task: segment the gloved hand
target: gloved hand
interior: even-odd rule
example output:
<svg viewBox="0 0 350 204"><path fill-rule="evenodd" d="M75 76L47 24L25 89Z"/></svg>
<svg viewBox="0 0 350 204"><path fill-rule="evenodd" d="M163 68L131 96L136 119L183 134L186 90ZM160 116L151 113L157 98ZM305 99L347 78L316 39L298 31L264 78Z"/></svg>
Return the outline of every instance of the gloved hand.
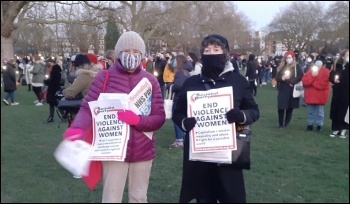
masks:
<svg viewBox="0 0 350 204"><path fill-rule="evenodd" d="M229 110L226 114L226 117L228 121L230 124L234 122L236 123L240 123L244 122L245 118L244 117L244 113L241 111L237 109L233 109Z"/></svg>
<svg viewBox="0 0 350 204"><path fill-rule="evenodd" d="M183 125L186 131L190 131L194 128L196 124L196 120L195 117L191 117L189 118L185 118L183 121Z"/></svg>
<svg viewBox="0 0 350 204"><path fill-rule="evenodd" d="M139 124L141 120L140 116L135 114L133 111L129 110L124 110L126 111L118 111L117 114L118 119L130 125L137 125Z"/></svg>
<svg viewBox="0 0 350 204"><path fill-rule="evenodd" d="M69 128L64 132L63 137L63 139L65 139L73 141L78 139L82 139L81 138L84 132L82 129L78 128Z"/></svg>

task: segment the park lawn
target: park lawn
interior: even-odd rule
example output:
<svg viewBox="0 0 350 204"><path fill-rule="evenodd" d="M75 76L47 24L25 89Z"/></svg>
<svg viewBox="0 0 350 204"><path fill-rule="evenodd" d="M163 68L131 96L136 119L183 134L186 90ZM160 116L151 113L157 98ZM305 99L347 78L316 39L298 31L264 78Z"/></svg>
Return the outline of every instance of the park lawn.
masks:
<svg viewBox="0 0 350 204"><path fill-rule="evenodd" d="M260 109L260 118L253 126L254 137L252 141L252 169L245 172L245 179L247 195L247 202L284 202L289 203L316 202L349 203L349 139L329 138L331 120L329 118L329 103L325 108L325 124L321 133L311 132L306 132L306 108L302 107L294 111L292 121L289 127L281 129L277 129L277 91L269 84L258 89L256 99ZM79 202L92 203L101 202L102 187L100 183L94 191L90 191L81 179L74 179L71 174L60 166L53 157L53 152L61 140L63 131L67 128L67 123L62 123L60 129L57 116L54 123L48 124L43 123L48 116L48 104L38 108L32 103L35 99L33 92L28 92L26 87L21 87L15 92L16 101L20 102L20 106L7 106L1 103L1 202L33 202L64 203ZM148 202L159 203L178 203L182 171L182 149L170 149L169 144L173 143L174 133L171 121L167 120L164 126L156 132L157 144L157 156L154 160L148 193ZM127 194L125 192L123 202L127 202ZM1 93L2 99L5 93Z"/></svg>

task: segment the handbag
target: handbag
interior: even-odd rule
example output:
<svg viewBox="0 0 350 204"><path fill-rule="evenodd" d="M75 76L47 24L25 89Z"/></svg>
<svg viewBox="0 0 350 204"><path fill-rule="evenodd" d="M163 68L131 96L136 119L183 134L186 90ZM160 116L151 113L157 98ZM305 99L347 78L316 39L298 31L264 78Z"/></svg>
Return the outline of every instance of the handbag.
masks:
<svg viewBox="0 0 350 204"><path fill-rule="evenodd" d="M299 83L298 81L298 83L294 85L293 90L293 98L294 98L304 97L304 88L301 80ZM296 66L295 67L295 77L297 77L297 73Z"/></svg>
<svg viewBox="0 0 350 204"><path fill-rule="evenodd" d="M165 108L166 119L171 119L172 117L172 110L173 104L174 92L173 94L172 89L173 85L171 85L168 90L165 97L164 102L164 110Z"/></svg>
<svg viewBox="0 0 350 204"><path fill-rule="evenodd" d="M237 168L245 169L249 170L251 162L250 157L250 147L252 131L251 130L251 125L247 126L239 124L236 123L236 136L237 150L232 150L232 163L230 164L219 164L222 165L231 165ZM209 84L205 83L204 82L204 86L205 86L208 91L210 88Z"/></svg>

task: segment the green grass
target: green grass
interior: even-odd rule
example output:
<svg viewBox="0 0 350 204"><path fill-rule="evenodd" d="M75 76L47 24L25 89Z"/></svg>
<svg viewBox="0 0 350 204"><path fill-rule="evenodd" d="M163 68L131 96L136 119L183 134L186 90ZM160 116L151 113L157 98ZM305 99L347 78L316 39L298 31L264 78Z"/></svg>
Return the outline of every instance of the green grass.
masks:
<svg viewBox="0 0 350 204"><path fill-rule="evenodd" d="M260 109L260 119L253 126L254 136L252 143L252 169L245 172L246 189L248 202L285 202L289 203L318 202L349 203L349 139L329 138L331 120L329 118L329 103L325 108L325 124L321 133L311 132L306 132L306 108L302 107L294 111L292 122L287 129L277 129L277 91L268 85L258 89L258 95L256 99ZM58 129L57 115L54 123L44 125L43 121L47 118L49 109L47 104L38 108L32 103L35 99L33 92L28 92L26 87L20 87L15 94L16 100L20 102L20 106L6 106L1 103L1 202L51 202L67 203L76 202L95 203L101 202L102 187L100 183L94 191L90 191L85 185L81 179L74 179L71 174L60 166L53 157L53 152L61 140L63 132L67 126L65 122ZM157 156L154 160L148 193L148 201L156 203L177 203L181 184L182 166L182 149L168 149L174 138L174 133L171 121L167 120L164 126L156 133L157 141ZM127 196L125 192L123 202L127 202ZM1 93L2 99L5 93Z"/></svg>

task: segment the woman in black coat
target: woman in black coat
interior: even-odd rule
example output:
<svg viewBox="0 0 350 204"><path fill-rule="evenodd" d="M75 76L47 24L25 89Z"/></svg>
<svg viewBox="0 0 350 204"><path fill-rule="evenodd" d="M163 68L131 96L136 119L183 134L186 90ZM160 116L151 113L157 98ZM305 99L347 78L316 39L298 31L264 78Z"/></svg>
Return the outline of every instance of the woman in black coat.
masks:
<svg viewBox="0 0 350 204"><path fill-rule="evenodd" d="M295 52L289 51L285 53L285 54L278 69L276 80L278 84L278 95L277 99L278 105L278 110L279 128L288 126L290 122L292 117L292 113L294 108L299 108L299 98L294 98L293 95L294 85L301 81L303 75L303 71L299 64L296 61L294 53Z"/></svg>
<svg viewBox="0 0 350 204"><path fill-rule="evenodd" d="M330 135L332 138L338 135L342 138L346 138L347 134L346 132L349 128L349 124L344 121L347 110L349 106L349 50L346 50L341 53L341 55L336 64L335 67L330 73L329 81L333 84L332 89L333 89L332 96L330 112L330 118L332 121L332 132Z"/></svg>
<svg viewBox="0 0 350 204"><path fill-rule="evenodd" d="M2 71L4 87L4 92L6 92L5 100L4 98L3 101L6 105L8 105L10 104L9 100L11 100L11 105L19 105L19 103L14 101L14 93L17 88L16 85L15 65L15 61L12 59L11 59L7 62L6 67L7 68Z"/></svg>
<svg viewBox="0 0 350 204"><path fill-rule="evenodd" d="M257 92L257 87L256 82L258 66L257 62L255 60L255 56L254 54L250 54L248 59L247 66L246 75L244 76L248 77L248 79L251 89L252 94L255 96L256 96Z"/></svg>
<svg viewBox="0 0 350 204"><path fill-rule="evenodd" d="M60 66L53 61L50 60L49 62L52 67L51 70L49 77L49 78L44 81L44 84L48 86L47 97L47 103L48 103L50 107L49 111L49 116L47 120L48 123L53 121L54 114L54 110L55 106L57 106L58 103L56 98L55 96L56 92L60 90L61 88L60 84L61 78L61 74L62 70Z"/></svg>
<svg viewBox="0 0 350 204"><path fill-rule="evenodd" d="M183 173L180 197L179 203L188 202L195 198L198 203L217 203L218 200L221 203L230 203L235 202L242 203L246 202L245 188L242 167L232 164L222 164L199 161L193 161L189 160L189 132L195 127L197 122L195 117L187 117L187 91L204 91L208 88L213 89L227 87L232 87L233 91L233 96L234 108L225 113L225 117L229 124L236 123L234 124L250 125L256 121L259 117L259 113L258 106L255 102L250 90L250 86L245 77L237 73L233 72L233 68L229 60L229 45L226 39L219 35L210 35L205 38L201 44L201 50L203 66L200 74L189 77L184 83L178 97L177 105L174 112L172 119L177 126L182 128L186 132L184 142L183 167ZM244 168L249 169L250 165ZM198 130L201 129L197 126Z"/></svg>

